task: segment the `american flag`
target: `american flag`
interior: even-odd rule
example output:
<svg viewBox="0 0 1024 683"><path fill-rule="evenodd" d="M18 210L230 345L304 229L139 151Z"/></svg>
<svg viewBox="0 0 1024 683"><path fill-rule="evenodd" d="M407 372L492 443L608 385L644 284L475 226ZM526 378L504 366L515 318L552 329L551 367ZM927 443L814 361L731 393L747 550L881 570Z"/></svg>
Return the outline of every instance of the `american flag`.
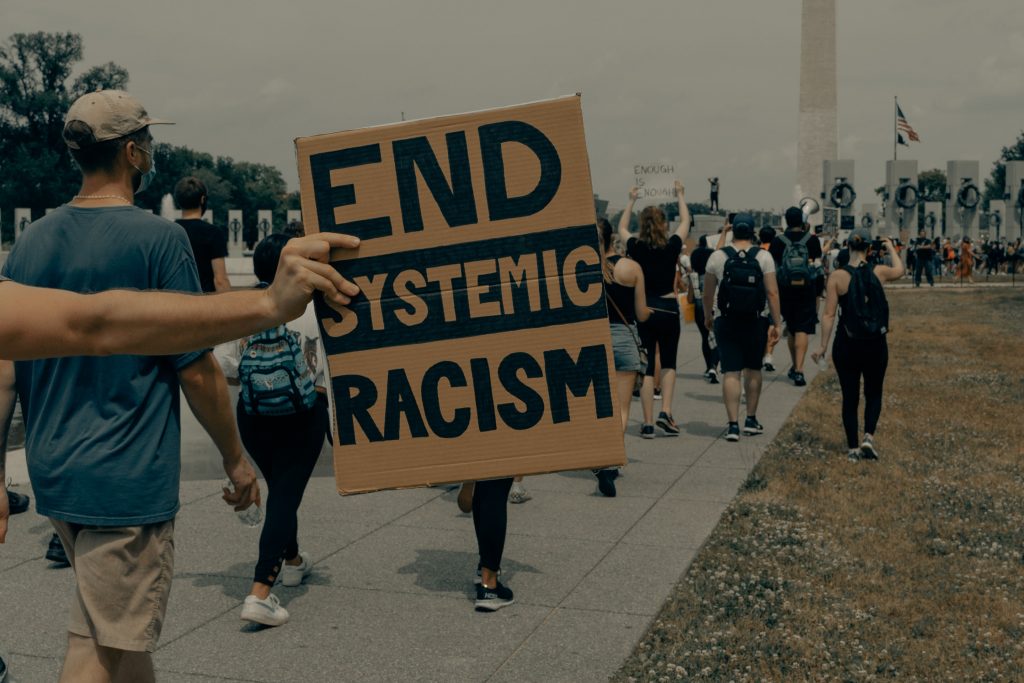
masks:
<svg viewBox="0 0 1024 683"><path fill-rule="evenodd" d="M897 116L896 121L897 131L897 138L900 145L910 146L907 140L915 142L920 142L920 138L914 129L910 125L898 104L896 106ZM906 133L906 139L904 136Z"/></svg>

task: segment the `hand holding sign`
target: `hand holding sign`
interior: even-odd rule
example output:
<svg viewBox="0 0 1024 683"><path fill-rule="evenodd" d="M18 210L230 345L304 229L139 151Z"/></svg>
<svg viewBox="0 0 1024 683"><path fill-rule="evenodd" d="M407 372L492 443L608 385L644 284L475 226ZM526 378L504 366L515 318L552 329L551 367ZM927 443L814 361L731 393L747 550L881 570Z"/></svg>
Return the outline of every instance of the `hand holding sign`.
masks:
<svg viewBox="0 0 1024 683"><path fill-rule="evenodd" d="M276 320L287 321L301 316L315 291L322 291L326 298L341 305L350 304L350 298L359 293L359 288L341 276L337 270L329 264L331 249L356 249L359 245L359 239L348 235L328 233L323 233L290 240L282 251L274 282L266 292Z"/></svg>
<svg viewBox="0 0 1024 683"><path fill-rule="evenodd" d="M683 184L678 180L674 181L675 196L680 199L684 198L685 189Z"/></svg>

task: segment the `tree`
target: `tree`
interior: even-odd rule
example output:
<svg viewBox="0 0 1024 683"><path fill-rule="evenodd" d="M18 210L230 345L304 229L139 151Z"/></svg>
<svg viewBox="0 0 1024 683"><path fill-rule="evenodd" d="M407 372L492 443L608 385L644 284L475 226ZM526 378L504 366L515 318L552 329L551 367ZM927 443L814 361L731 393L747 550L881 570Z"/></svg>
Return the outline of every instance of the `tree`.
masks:
<svg viewBox="0 0 1024 683"><path fill-rule="evenodd" d="M62 138L64 116L71 103L81 95L98 88L127 88L128 71L113 63L91 68L69 83L73 66L83 59L82 37L74 33L14 33L0 49L0 159L3 165L0 171L0 206L29 206L35 216L41 215L45 208L56 206L68 200L79 187L79 177Z"/></svg>
<svg viewBox="0 0 1024 683"><path fill-rule="evenodd" d="M940 169L932 169L918 173L918 190L919 194L918 215L918 225L924 228L926 216L925 202L945 202L945 195L947 188L947 180L946 173ZM940 215L936 216L939 227L944 223L944 212L940 211Z"/></svg>
<svg viewBox="0 0 1024 683"><path fill-rule="evenodd" d="M1006 161L1024 160L1024 131L1020 131L1016 141L1010 146L1002 148L1000 158L993 165L993 169L989 178L985 180L984 198L986 206L991 199L999 200L1004 198L1006 175Z"/></svg>

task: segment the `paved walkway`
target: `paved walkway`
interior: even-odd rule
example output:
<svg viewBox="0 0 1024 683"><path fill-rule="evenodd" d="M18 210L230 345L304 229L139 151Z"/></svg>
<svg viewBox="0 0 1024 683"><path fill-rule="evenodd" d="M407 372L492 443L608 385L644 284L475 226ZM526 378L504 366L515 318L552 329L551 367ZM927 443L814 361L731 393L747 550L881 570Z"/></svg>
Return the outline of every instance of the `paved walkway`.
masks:
<svg viewBox="0 0 1024 683"><path fill-rule="evenodd" d="M455 507L455 491L435 488L339 498L328 475L313 478L300 511L301 546L316 559L315 572L303 587L274 589L293 616L290 624L274 629L255 630L238 619L256 555L258 530L244 529L218 496L222 474L207 442L194 434L194 422L186 422L183 506L176 525L176 574L167 618L155 660L159 680L192 683L219 681L595 681L608 679L624 661L803 392L785 379L788 354L782 345L776 354L778 373L768 375L759 415L768 432L733 444L722 440L725 418L718 387L703 382L697 328L688 324L683 332L675 413L685 430L679 438L638 439L639 402L634 401L627 446L630 462L618 482L618 498L600 497L590 472L569 472L526 479L533 500L511 507L502 579L515 591L517 604L493 614L474 613L472 580L477 560L471 519ZM72 591L71 570L54 569L42 558L51 530L47 521L31 512L12 518L7 544L0 546L0 648L11 653L11 682L56 681L64 647L67 607ZM329 474L329 462L317 470Z"/></svg>

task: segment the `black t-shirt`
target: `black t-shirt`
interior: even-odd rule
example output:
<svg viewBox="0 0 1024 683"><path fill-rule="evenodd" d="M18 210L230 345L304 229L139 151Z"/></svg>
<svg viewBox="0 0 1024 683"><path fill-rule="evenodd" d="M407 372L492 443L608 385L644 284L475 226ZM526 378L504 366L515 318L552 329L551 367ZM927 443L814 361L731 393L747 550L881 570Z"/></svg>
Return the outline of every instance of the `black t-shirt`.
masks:
<svg viewBox="0 0 1024 683"><path fill-rule="evenodd" d="M822 258L822 250L820 241L816 235L812 235L807 242L809 260L813 261ZM779 237L775 237L772 242L769 250L778 267L781 263L786 245ZM793 230L789 229L784 232L785 237L794 243L802 239L805 233L803 230Z"/></svg>
<svg viewBox="0 0 1024 683"><path fill-rule="evenodd" d="M932 258L934 249L932 240L927 237L920 237L915 240L916 251L916 255L922 258Z"/></svg>
<svg viewBox="0 0 1024 683"><path fill-rule="evenodd" d="M627 255L640 265L643 271L645 283L645 294L650 297L659 297L673 292L677 265L683 246L682 241L678 235L672 234L664 248L654 248L634 237L630 237L627 243Z"/></svg>
<svg viewBox="0 0 1024 683"><path fill-rule="evenodd" d="M185 229L195 258L201 286L203 293L215 292L212 264L213 259L226 257L228 253L226 237L223 232L211 224L199 219L179 219L175 221Z"/></svg>

